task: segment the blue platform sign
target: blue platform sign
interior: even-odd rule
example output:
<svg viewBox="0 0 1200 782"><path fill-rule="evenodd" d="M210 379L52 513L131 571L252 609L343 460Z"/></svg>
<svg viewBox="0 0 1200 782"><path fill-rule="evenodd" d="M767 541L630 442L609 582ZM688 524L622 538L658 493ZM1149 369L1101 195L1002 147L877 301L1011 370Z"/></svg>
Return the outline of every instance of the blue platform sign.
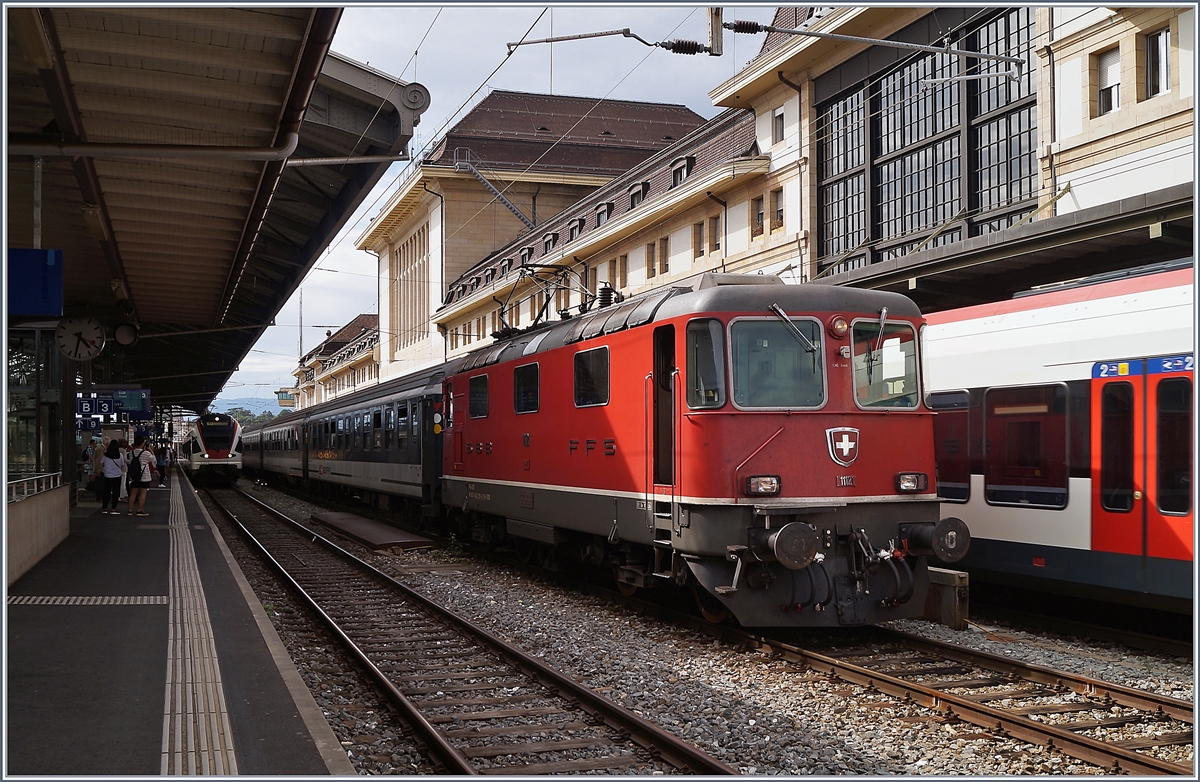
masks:
<svg viewBox="0 0 1200 782"><path fill-rule="evenodd" d="M150 391L146 389L119 389L112 392L112 396L117 412L151 412L151 404Z"/></svg>
<svg viewBox="0 0 1200 782"><path fill-rule="evenodd" d="M101 421L97 418L80 418L75 420L76 430L79 431L97 431L101 429Z"/></svg>
<svg viewBox="0 0 1200 782"><path fill-rule="evenodd" d="M63 317L63 251L57 250L9 248L7 260L7 303L9 316L26 316Z"/></svg>

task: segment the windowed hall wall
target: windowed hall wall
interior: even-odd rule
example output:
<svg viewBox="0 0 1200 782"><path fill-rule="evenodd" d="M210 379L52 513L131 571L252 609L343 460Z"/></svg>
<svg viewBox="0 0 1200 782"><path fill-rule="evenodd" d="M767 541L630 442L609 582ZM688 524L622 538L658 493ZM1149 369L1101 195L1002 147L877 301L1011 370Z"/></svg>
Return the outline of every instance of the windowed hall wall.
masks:
<svg viewBox="0 0 1200 782"><path fill-rule="evenodd" d="M1039 204L1037 145L1037 74L1035 8L1015 8L999 11L943 8L896 33L893 40L941 45L948 42L956 49L1025 58L1018 77L1009 77L1012 63L876 46L821 75L813 83L816 184L818 274L834 274L1008 227L1030 216Z"/></svg>

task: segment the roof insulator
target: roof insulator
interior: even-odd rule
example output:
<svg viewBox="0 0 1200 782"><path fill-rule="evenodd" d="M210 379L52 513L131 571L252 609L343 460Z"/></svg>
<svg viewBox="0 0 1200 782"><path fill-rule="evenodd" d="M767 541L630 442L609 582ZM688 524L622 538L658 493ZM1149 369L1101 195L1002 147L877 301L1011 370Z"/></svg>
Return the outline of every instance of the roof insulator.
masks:
<svg viewBox="0 0 1200 782"><path fill-rule="evenodd" d="M696 41L679 39L667 41L658 44L658 46L672 52L681 54L694 55L703 52L709 51L708 47Z"/></svg>
<svg viewBox="0 0 1200 782"><path fill-rule="evenodd" d="M723 26L737 33L753 34L764 31L766 27L755 21L743 20L736 20L731 24L726 22Z"/></svg>

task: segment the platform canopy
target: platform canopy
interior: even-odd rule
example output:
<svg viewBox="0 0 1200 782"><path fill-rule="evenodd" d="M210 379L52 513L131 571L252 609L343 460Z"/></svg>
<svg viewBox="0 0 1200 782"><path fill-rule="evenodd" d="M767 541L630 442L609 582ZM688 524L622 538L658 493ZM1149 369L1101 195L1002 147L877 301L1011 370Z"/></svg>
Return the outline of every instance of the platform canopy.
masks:
<svg viewBox="0 0 1200 782"><path fill-rule="evenodd" d="M149 387L154 403L203 410L213 399L306 274L393 161L405 158L414 127L429 103L428 91L328 51L341 14L341 8L85 6L7 9L7 234L9 248L37 247L63 250L65 316L94 316L108 328L109 343L87 372L93 384ZM123 347L111 337L121 323L139 328L137 343ZM48 319L9 319L10 329Z"/></svg>

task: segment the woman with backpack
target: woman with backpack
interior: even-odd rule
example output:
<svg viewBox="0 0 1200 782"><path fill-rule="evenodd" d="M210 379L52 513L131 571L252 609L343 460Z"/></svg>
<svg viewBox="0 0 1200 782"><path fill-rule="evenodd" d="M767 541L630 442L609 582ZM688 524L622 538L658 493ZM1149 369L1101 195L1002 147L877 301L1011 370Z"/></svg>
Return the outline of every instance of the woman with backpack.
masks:
<svg viewBox="0 0 1200 782"><path fill-rule="evenodd" d="M121 482L123 473L120 448L117 439L109 440L107 449L101 457L101 513L107 515L119 515L117 508L121 487Z"/></svg>
<svg viewBox="0 0 1200 782"><path fill-rule="evenodd" d="M129 473L132 480L129 485L129 503L127 515L148 516L151 515L143 510L152 478L152 468L156 463L155 456L148 446L144 436L137 438L130 454ZM136 514L134 510L135 503L137 508Z"/></svg>

